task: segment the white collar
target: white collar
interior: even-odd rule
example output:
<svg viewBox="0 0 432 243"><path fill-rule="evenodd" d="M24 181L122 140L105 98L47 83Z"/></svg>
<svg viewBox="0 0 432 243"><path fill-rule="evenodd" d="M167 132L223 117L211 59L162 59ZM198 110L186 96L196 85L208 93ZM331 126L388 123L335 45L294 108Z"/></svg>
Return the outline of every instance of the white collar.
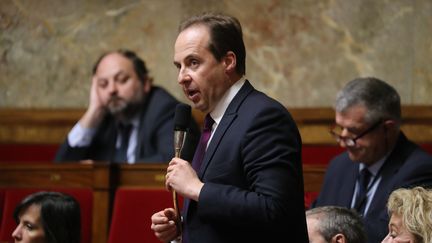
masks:
<svg viewBox="0 0 432 243"><path fill-rule="evenodd" d="M242 76L239 80L234 83L225 93L219 101L215 107L210 113L210 114L216 125L219 124L227 108L235 96L239 91L244 84L246 80L245 76Z"/></svg>

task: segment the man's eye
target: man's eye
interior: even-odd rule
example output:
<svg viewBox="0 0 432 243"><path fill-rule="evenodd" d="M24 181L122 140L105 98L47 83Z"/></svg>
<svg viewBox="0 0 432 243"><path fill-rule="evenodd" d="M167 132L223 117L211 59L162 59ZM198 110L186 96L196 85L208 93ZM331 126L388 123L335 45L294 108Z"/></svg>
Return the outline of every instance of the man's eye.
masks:
<svg viewBox="0 0 432 243"><path fill-rule="evenodd" d="M191 66L194 66L192 67L199 65L199 62L196 60L192 60L191 62Z"/></svg>
<svg viewBox="0 0 432 243"><path fill-rule="evenodd" d="M123 77L119 77L118 80L119 83L126 83L129 79L129 77L127 76Z"/></svg>
<svg viewBox="0 0 432 243"><path fill-rule="evenodd" d="M102 88L105 88L108 84L109 83L105 80L99 80L98 82L98 86Z"/></svg>

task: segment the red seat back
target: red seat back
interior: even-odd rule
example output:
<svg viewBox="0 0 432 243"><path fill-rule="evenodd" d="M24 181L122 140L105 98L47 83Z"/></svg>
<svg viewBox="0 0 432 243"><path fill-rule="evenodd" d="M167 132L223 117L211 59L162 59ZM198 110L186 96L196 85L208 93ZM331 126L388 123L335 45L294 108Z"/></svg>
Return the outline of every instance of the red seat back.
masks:
<svg viewBox="0 0 432 243"><path fill-rule="evenodd" d="M2 227L1 221L3 220L1 220L3 215L4 202L5 192L6 190L4 188L0 188L0 231Z"/></svg>
<svg viewBox="0 0 432 243"><path fill-rule="evenodd" d="M13 242L12 233L16 227L16 223L13 217L13 213L17 205L27 196L38 191L44 191L41 189L29 188L23 189L9 188L4 190L4 205L1 219L0 238L0 242ZM89 189L81 189L83 188L75 189L60 189L57 188L49 191L55 191L65 193L73 197L78 201L80 205L81 215L81 243L91 243L92 206L93 202L92 195L92 191Z"/></svg>
<svg viewBox="0 0 432 243"><path fill-rule="evenodd" d="M305 208L306 210L310 208L312 203L315 201L319 194L319 192L305 192L304 198L305 202Z"/></svg>
<svg viewBox="0 0 432 243"><path fill-rule="evenodd" d="M162 210L166 208L173 207L172 196L171 192L165 190L149 189L127 189L121 188L116 191L112 217L109 235L109 243L139 242L146 243L160 243L154 235L151 229L151 217L154 213ZM179 200L179 204L182 205L182 200Z"/></svg>
<svg viewBox="0 0 432 243"><path fill-rule="evenodd" d="M49 162L54 160L57 151L59 147L59 144L16 144L0 143L0 162Z"/></svg>
<svg viewBox="0 0 432 243"><path fill-rule="evenodd" d="M430 154L432 154L432 143L423 143L425 144L421 144L421 146L424 150Z"/></svg>
<svg viewBox="0 0 432 243"><path fill-rule="evenodd" d="M318 164L327 165L332 158L341 153L345 151L345 149L337 145L313 145L307 144L302 146L302 158L303 164Z"/></svg>

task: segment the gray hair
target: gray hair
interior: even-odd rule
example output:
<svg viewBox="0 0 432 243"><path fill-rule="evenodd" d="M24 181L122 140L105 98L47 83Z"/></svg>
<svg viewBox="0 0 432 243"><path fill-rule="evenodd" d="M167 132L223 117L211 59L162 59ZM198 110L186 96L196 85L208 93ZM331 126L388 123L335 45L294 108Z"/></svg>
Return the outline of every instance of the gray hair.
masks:
<svg viewBox="0 0 432 243"><path fill-rule="evenodd" d="M320 216L320 219L318 225L318 230L319 232L327 242L331 242L332 237L340 233L344 235L348 243L365 243L367 238L362 220L358 213L353 210L347 208L334 206L325 206L311 209L305 212L307 217L315 215Z"/></svg>
<svg viewBox="0 0 432 243"><path fill-rule="evenodd" d="M367 108L367 113L365 118L367 123L373 123L379 120L391 119L396 121L399 124L401 120L401 111L400 96L394 88L385 82L373 77L368 77L364 78L357 78L347 83L345 87L337 94L335 105L335 110L340 113L345 111L355 105L363 105Z"/></svg>

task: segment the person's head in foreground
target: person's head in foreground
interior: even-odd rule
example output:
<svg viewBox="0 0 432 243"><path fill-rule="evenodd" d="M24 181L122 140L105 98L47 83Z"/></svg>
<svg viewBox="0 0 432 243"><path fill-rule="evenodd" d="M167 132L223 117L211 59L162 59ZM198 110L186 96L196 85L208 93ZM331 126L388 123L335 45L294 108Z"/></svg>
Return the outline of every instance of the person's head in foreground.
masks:
<svg viewBox="0 0 432 243"><path fill-rule="evenodd" d="M178 82L182 87L184 94L193 104L194 108L198 109L205 113L213 111L215 107L225 94L228 89L245 74L245 62L246 52L242 34L242 29L238 20L231 16L221 14L209 13L193 16L182 23L179 28L179 34L175 43L174 63L178 70Z"/></svg>
<svg viewBox="0 0 432 243"><path fill-rule="evenodd" d="M393 191L389 197L387 206L389 215L391 216L389 224L389 233L381 243L389 243L393 242L404 243L428 243L432 242L432 190L427 190L421 187L415 187L411 189L407 189L403 188Z"/></svg>
<svg viewBox="0 0 432 243"><path fill-rule="evenodd" d="M80 215L80 208L78 202L72 197L63 193L53 192L38 192L28 196L16 206L14 213L14 217L17 223L17 228L13 231L12 236L16 242L27 243L79 243L81 238Z"/></svg>
<svg viewBox="0 0 432 243"><path fill-rule="evenodd" d="M306 216L309 240L310 243L362 243L366 242L366 235L361 217L353 210L342 207L332 206L325 206L311 209L306 212Z"/></svg>

